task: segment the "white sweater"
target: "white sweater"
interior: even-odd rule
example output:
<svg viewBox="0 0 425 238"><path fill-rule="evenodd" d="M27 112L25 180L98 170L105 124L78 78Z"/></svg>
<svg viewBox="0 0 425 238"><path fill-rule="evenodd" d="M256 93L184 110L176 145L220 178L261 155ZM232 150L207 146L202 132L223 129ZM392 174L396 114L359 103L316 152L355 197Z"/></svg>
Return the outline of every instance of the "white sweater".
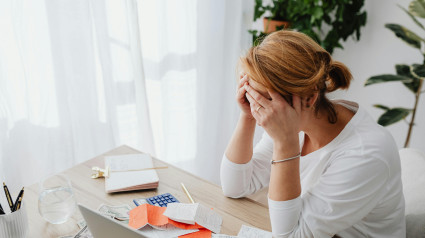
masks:
<svg viewBox="0 0 425 238"><path fill-rule="evenodd" d="M380 126L361 108L355 103L344 101L335 101L356 113L337 137L328 144L320 149L300 158L300 171L302 194L297 198L287 201L275 201L268 199L272 231L274 237L331 237L336 234L343 238L374 237L374 238L405 237L404 197L402 191L400 161L397 147L392 137L384 128ZM237 164L232 162L224 155L221 166L221 181L224 195L235 198L243 197L254 193L269 184L273 146L273 141L265 132L263 137L254 149L253 158L247 164ZM302 147L304 135L300 133Z"/></svg>

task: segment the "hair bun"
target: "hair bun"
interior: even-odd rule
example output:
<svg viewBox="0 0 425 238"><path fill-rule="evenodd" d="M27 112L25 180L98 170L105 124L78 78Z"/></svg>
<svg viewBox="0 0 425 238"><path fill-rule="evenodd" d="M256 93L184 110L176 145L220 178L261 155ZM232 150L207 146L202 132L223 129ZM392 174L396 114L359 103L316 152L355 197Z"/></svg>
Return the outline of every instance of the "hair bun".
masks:
<svg viewBox="0 0 425 238"><path fill-rule="evenodd" d="M332 92L338 89L347 89L349 86L352 79L352 75L348 68L342 63L338 61L331 61L328 69L329 73L328 72L329 77L327 79L327 90L328 92Z"/></svg>
<svg viewBox="0 0 425 238"><path fill-rule="evenodd" d="M329 72L328 68L329 68L326 63L322 63L320 66L320 68L316 70L315 74L309 79L309 81L314 83L312 86L311 84L313 92L317 87L320 91L321 90L327 87L326 86L325 81L328 80L329 76Z"/></svg>

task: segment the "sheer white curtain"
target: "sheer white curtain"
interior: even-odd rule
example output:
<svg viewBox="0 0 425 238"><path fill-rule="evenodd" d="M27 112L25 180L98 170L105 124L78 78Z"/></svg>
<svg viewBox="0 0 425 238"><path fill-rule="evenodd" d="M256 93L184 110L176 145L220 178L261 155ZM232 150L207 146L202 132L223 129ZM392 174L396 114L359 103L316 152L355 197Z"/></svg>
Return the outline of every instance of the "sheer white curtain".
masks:
<svg viewBox="0 0 425 238"><path fill-rule="evenodd" d="M241 53L251 45L251 37L247 31L251 27L254 1L234 0L183 0L179 1L169 0L152 1L148 0L138 1L143 58L151 118L155 141L157 156L162 159L175 164L193 173L211 181L219 183L219 165L224 151L238 118L239 110L234 100L237 75L236 64Z"/></svg>
<svg viewBox="0 0 425 238"><path fill-rule="evenodd" d="M127 144L172 163L214 182L219 182L219 165L222 154L235 126L239 112L234 100L237 73L235 68L239 55L251 45L251 36L246 32L251 25L253 1L198 0L140 0L106 1L68 0L0 1L0 180L7 182L12 189L38 181L43 176L61 171L98 154L122 144Z"/></svg>
<svg viewBox="0 0 425 238"><path fill-rule="evenodd" d="M126 144L149 153L154 153L153 141L148 112L137 18L137 3L132 0L119 1L55 0L36 0L32 1L10 0L0 1L0 182L4 181L12 188L16 190L22 186L31 184L37 181L43 176L58 172L122 144Z"/></svg>

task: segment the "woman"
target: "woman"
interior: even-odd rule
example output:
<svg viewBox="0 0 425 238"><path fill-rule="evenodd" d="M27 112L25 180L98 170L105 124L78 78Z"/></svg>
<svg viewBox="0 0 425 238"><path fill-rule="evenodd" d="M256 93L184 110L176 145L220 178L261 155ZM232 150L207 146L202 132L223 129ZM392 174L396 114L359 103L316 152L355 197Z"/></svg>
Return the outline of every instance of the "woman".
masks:
<svg viewBox="0 0 425 238"><path fill-rule="evenodd" d="M273 236L278 237L332 237L336 235L342 237L405 237L404 196L403 198L399 157L396 144L390 134L380 126L356 103L347 101L329 101L325 93L349 87L352 76L345 65L332 59L329 53L304 34L291 31L278 31L266 37L260 45L251 48L245 56L241 58L241 66L244 73L240 80L236 98L242 112L233 136L225 152L221 167L221 179L224 195L235 198L244 197L268 186L268 201ZM264 128L265 132L260 142L253 148L253 138L256 124Z"/></svg>

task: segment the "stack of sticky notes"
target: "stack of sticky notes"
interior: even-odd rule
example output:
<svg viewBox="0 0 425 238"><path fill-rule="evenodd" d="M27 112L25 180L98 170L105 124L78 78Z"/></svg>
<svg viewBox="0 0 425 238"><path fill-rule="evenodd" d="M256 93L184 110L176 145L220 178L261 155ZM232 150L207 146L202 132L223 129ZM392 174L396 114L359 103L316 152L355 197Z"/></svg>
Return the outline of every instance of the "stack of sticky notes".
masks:
<svg viewBox="0 0 425 238"><path fill-rule="evenodd" d="M143 204L130 211L130 215L129 226L137 230L141 233L148 237L156 236L167 237L177 237L177 236L186 238L195 237L211 237L212 232L219 233L221 229L222 219L219 215L212 210L198 203L193 204L175 203L171 203L166 207L159 207L148 204Z"/></svg>

